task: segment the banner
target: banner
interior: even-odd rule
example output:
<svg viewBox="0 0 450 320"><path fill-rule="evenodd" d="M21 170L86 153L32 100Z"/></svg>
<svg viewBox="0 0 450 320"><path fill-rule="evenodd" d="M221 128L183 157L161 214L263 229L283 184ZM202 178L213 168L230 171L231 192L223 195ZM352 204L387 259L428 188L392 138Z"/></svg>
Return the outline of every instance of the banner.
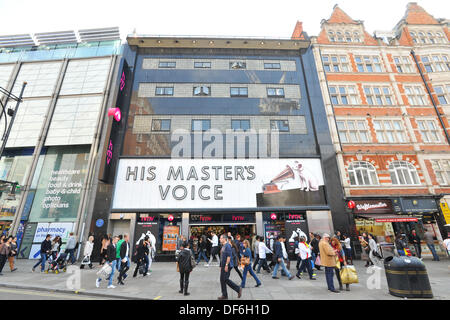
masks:
<svg viewBox="0 0 450 320"><path fill-rule="evenodd" d="M325 205L324 184L320 159L200 159L196 160L186 159L120 159L114 194L113 209L148 209L153 208L170 209L181 208L242 208Z"/></svg>
<svg viewBox="0 0 450 320"><path fill-rule="evenodd" d="M163 240L162 251L175 251L177 246L177 241L179 233L179 226L164 226L163 233Z"/></svg>
<svg viewBox="0 0 450 320"><path fill-rule="evenodd" d="M69 233L73 231L74 227L74 223L38 223L35 234L34 238L33 243L40 243L44 240L47 234L50 234L52 240L56 236L60 236L63 242L65 243L69 237Z"/></svg>

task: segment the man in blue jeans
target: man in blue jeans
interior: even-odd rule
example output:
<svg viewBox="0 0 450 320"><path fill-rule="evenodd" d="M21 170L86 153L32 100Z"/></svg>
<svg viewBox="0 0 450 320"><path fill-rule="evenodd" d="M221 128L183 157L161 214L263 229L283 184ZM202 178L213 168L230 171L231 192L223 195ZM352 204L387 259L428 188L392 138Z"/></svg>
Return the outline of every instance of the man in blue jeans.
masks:
<svg viewBox="0 0 450 320"><path fill-rule="evenodd" d="M428 231L424 234L424 238L428 247L432 253L433 257L433 261L440 261L439 257L436 252L434 244L434 237L432 232Z"/></svg>
<svg viewBox="0 0 450 320"><path fill-rule="evenodd" d="M221 270L220 277L222 296L218 297L219 300L227 300L228 298L227 290L226 285L230 286L232 289L238 293L238 298L240 298L242 294L242 288L229 279L231 270L234 266L233 263L231 246L228 242L228 237L224 234L220 237L220 241L222 245L220 257L221 257L220 266Z"/></svg>
<svg viewBox="0 0 450 320"><path fill-rule="evenodd" d="M284 274L288 276L289 280L291 280L294 278L287 269L284 262L284 258L282 246L281 242L285 239L281 236L277 236L277 240L274 244L274 254L276 261L277 261L273 271L272 278L275 279L280 279L277 277L277 273L279 266L281 266L284 273Z"/></svg>
<svg viewBox="0 0 450 320"><path fill-rule="evenodd" d="M77 244L77 240L72 231L69 235L69 238L66 245L66 250L68 254L68 260L70 260L71 264L74 264L76 260L75 251L76 246Z"/></svg>
<svg viewBox="0 0 450 320"><path fill-rule="evenodd" d="M111 273L107 279L109 279L108 285L107 289L112 289L116 287L112 284L116 267L116 246L118 239L118 237L114 237L111 243L108 244L107 249L106 257L107 263L109 263L112 269ZM100 285L101 278L97 278L96 281L96 287L98 288ZM110 241L112 240L107 240Z"/></svg>
<svg viewBox="0 0 450 320"><path fill-rule="evenodd" d="M40 264L41 264L41 272L44 272L45 268L45 265L47 260L47 256L51 254L52 247L51 242L50 240L51 236L50 234L47 234L45 239L41 244L40 254L41 256L40 260L33 266L32 271L33 272L34 272L36 267Z"/></svg>

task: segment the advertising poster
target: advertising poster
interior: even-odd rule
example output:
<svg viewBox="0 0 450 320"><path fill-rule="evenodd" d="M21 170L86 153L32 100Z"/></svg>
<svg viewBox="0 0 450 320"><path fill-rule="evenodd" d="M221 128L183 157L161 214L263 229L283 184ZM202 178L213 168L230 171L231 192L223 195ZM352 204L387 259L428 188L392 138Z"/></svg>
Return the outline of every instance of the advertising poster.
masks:
<svg viewBox="0 0 450 320"><path fill-rule="evenodd" d="M33 244L31 247L31 248L28 259L40 259L40 249L41 245L39 244Z"/></svg>
<svg viewBox="0 0 450 320"><path fill-rule="evenodd" d="M158 215L146 214L138 214L137 219L135 230L133 251L137 249L138 243L146 237L144 236L148 236L151 242L153 250L157 251L156 250L157 237L159 230L159 219Z"/></svg>
<svg viewBox="0 0 450 320"><path fill-rule="evenodd" d="M306 240L309 241L309 236L308 225L306 219L306 213L286 213L286 222L285 226L286 230L286 248L289 254L294 252L294 245L295 241L294 238L303 236L306 237Z"/></svg>
<svg viewBox="0 0 450 320"><path fill-rule="evenodd" d="M164 226L163 233L163 240L162 251L175 251L177 246L177 241L179 233L179 226Z"/></svg>
<svg viewBox="0 0 450 320"><path fill-rule="evenodd" d="M45 238L47 234L50 234L52 239L56 236L60 236L63 243L67 242L69 237L69 233L73 231L74 227L74 223L38 223L34 238L33 243L41 243Z"/></svg>
<svg viewBox="0 0 450 320"><path fill-rule="evenodd" d="M18 258L22 258L25 259L29 257L30 252L33 242L33 241L37 226L37 223L27 223L24 228L24 232L23 237L21 243L19 247L19 251Z"/></svg>
<svg viewBox="0 0 450 320"><path fill-rule="evenodd" d="M284 232L284 221L280 221L279 223L265 224L264 227L265 230L264 235L267 248L271 249L270 248L270 239L271 235L273 235L273 239L276 239L276 237L283 234Z"/></svg>

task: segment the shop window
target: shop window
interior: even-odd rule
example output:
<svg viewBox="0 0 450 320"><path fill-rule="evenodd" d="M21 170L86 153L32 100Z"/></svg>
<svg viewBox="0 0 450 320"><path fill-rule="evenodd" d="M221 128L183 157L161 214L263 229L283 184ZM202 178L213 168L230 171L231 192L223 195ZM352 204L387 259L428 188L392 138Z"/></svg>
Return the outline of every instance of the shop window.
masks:
<svg viewBox="0 0 450 320"><path fill-rule="evenodd" d="M371 163L363 161L356 161L349 164L348 171L351 185L378 185L378 180L376 170L374 166Z"/></svg>
<svg viewBox="0 0 450 320"><path fill-rule="evenodd" d="M389 166L389 170L393 185L420 185L420 180L416 168L410 163L406 161L393 161Z"/></svg>
<svg viewBox="0 0 450 320"><path fill-rule="evenodd" d="M157 238L157 247L156 245L157 254L162 255L173 255L177 249L177 243L180 237L181 233L181 225L182 219L181 214L159 214L159 230Z"/></svg>

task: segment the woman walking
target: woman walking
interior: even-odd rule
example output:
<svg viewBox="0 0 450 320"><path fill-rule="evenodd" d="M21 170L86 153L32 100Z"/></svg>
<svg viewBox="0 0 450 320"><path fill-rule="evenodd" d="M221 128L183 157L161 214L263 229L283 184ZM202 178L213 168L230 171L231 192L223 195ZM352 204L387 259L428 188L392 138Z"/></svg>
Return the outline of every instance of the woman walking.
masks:
<svg viewBox="0 0 450 320"><path fill-rule="evenodd" d="M260 280L258 278L254 272L252 268L252 263L251 265L252 260L251 256L252 256L250 248L250 245L248 240L244 240L243 243L244 248L242 261L244 262L244 267L241 286L243 288L245 288L246 277L248 272L249 272L251 276L255 279L256 283L255 287L259 287L261 284Z"/></svg>
<svg viewBox="0 0 450 320"><path fill-rule="evenodd" d="M306 239L303 237L301 237L300 240L298 247L299 251L299 255L301 258L301 264L296 275L297 278L301 279L301 276L305 269L307 269L310 280L316 280L315 275L312 270L311 260L312 258L312 254L310 246L306 243Z"/></svg>
<svg viewBox="0 0 450 320"><path fill-rule="evenodd" d="M334 236L331 240L331 245L334 250L336 254L336 260L335 273L339 283L339 290L341 291L343 290L343 286L342 281L340 276L340 272L343 267L343 265L347 265L345 257L345 254L342 248L342 246L338 237ZM346 291L350 291L349 284L346 284Z"/></svg>
<svg viewBox="0 0 450 320"><path fill-rule="evenodd" d="M104 235L102 239L102 242L100 256L100 264L98 265L102 266L105 263L106 259L107 249L109 242L110 244L110 239L108 235Z"/></svg>
<svg viewBox="0 0 450 320"><path fill-rule="evenodd" d="M183 241L180 246L180 251L177 261L178 265L178 269L180 273L180 288L179 292L187 296L191 294L188 292L189 280L189 276L193 269L192 261L194 258L191 251L189 247L189 243L187 241Z"/></svg>
<svg viewBox="0 0 450 320"><path fill-rule="evenodd" d="M10 245L12 237L11 236L7 238L3 238L2 243L0 243L0 275L3 275L2 272L4 266L7 260L9 254L11 250L11 245Z"/></svg>
<svg viewBox="0 0 450 320"><path fill-rule="evenodd" d="M88 264L90 269L92 269L92 265L91 258L92 253L94 244L93 241L94 241L94 237L91 235L86 242L84 249L84 257L81 264L80 269L84 269L85 264Z"/></svg>
<svg viewBox="0 0 450 320"><path fill-rule="evenodd" d="M373 265L380 266L380 262L381 256L378 246L372 234L370 234L368 235L369 241L369 248L370 246L369 258L371 261Z"/></svg>
<svg viewBox="0 0 450 320"><path fill-rule="evenodd" d="M56 260L59 254L60 248L61 250L62 241L60 236L54 236L56 237L52 240L52 244L51 255L53 260Z"/></svg>
<svg viewBox="0 0 450 320"><path fill-rule="evenodd" d="M240 263L239 249L238 248L234 240L230 240L229 242L232 248L232 255L233 263L234 267L233 268L238 274L242 281L243 277L242 274L238 267L238 266Z"/></svg>
<svg viewBox="0 0 450 320"><path fill-rule="evenodd" d="M13 272L17 270L18 269L14 267L15 259L18 253L17 248L17 237L13 237L10 244L11 248L8 258L9 263L11 272Z"/></svg>

